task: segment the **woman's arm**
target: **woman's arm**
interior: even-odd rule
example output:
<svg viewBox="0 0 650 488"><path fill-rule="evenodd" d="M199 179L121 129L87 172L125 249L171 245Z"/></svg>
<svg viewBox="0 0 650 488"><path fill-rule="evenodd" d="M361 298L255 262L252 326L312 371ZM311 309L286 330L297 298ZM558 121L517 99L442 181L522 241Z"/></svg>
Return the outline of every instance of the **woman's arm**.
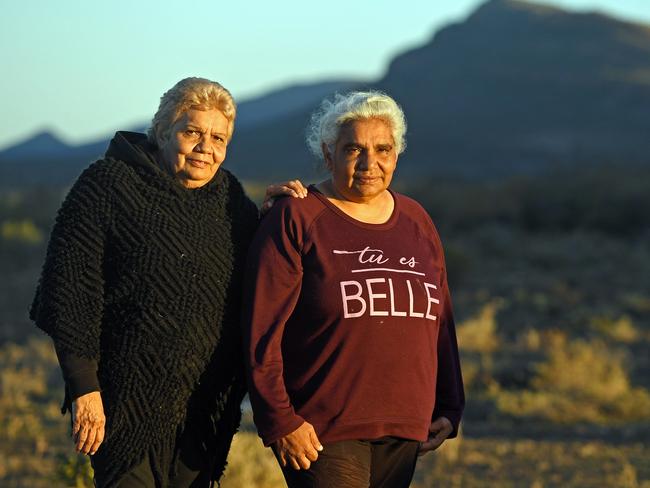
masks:
<svg viewBox="0 0 650 488"><path fill-rule="evenodd" d="M443 416L450 421L452 428L448 438L456 437L465 403L464 390L452 306L445 270L443 277L442 288L444 302L440 319L440 326L437 349L438 361L438 368L436 392L436 402L432 418L434 421Z"/></svg>
<svg viewBox="0 0 650 488"><path fill-rule="evenodd" d="M290 202L281 202L264 220L255 237L249 253L244 292L244 349L247 362L250 397L256 425L265 445L272 446L282 466L289 466L295 469L308 469L323 448L313 426L295 413L285 386L283 376L283 358L281 346L285 325L291 314L299 297L302 280L303 225L291 217Z"/></svg>
<svg viewBox="0 0 650 488"><path fill-rule="evenodd" d="M68 194L60 209L51 235L39 285L30 313L31 319L53 339L66 384L67 395L64 409L72 409L74 440L78 450L85 453L94 453L103 439L104 415L97 376L97 364L99 357L99 340L103 310L103 295L104 289L103 266L104 246L111 208L109 188L103 177L100 163L95 163L82 174Z"/></svg>
<svg viewBox="0 0 650 488"><path fill-rule="evenodd" d="M260 225L249 251L244 282L243 315L242 319L244 354L246 358L250 397L256 424L265 445L269 445L278 439L300 427L305 420L295 413L284 384L281 343L285 325L293 310L299 296L302 279L301 248L301 231L291 217L287 202L281 202L267 216Z"/></svg>
<svg viewBox="0 0 650 488"><path fill-rule="evenodd" d="M437 357L438 363L436 383L436 400L427 440L420 445L419 455L436 449L446 440L457 436L465 401L464 392L455 327L453 308L447 278L447 272L441 240L433 223L427 215L432 231L431 237L432 245L441 256L442 264L441 286L442 298L441 303L442 307L439 319L439 330L437 346Z"/></svg>

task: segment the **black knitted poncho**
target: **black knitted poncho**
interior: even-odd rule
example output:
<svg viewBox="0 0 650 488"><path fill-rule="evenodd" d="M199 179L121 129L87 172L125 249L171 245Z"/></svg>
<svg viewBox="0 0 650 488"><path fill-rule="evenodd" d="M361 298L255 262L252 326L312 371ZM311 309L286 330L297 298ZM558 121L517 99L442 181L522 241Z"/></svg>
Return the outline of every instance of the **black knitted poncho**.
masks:
<svg viewBox="0 0 650 488"><path fill-rule="evenodd" d="M110 479L117 479L147 455L155 463L154 474L161 484L174 469L176 440L188 423L204 437L196 441L218 456L214 479L222 473L230 443L240 421L240 403L245 390L239 333L240 281L242 262L257 222L257 210L233 175L221 168L206 186L188 191L160 168L143 134L117 132L104 158L91 165L79 178L64 201L52 232L42 275L31 312L33 321L53 338L58 352L98 361L98 376L107 419L106 438L95 456L104 456L103 465L111 466Z"/></svg>

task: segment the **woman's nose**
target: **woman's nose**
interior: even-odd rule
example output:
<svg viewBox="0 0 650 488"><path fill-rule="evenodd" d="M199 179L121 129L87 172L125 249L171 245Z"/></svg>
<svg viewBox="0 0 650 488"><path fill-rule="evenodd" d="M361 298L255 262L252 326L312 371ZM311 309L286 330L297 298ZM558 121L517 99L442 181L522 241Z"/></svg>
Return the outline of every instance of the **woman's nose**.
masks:
<svg viewBox="0 0 650 488"><path fill-rule="evenodd" d="M363 151L359 156L357 162L359 168L365 170L372 168L376 163L376 156L367 151Z"/></svg>
<svg viewBox="0 0 650 488"><path fill-rule="evenodd" d="M195 147L195 151L201 153L211 153L212 149L211 140L210 134L202 134L200 139L197 143Z"/></svg>

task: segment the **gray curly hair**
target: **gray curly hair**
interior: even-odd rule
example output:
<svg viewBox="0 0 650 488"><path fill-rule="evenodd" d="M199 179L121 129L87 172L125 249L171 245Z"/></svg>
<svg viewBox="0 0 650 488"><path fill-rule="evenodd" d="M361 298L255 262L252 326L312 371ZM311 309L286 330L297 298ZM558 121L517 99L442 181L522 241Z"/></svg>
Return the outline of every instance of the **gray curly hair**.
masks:
<svg viewBox="0 0 650 488"><path fill-rule="evenodd" d="M338 138L341 126L348 122L361 119L378 118L385 120L391 128L397 154L402 153L406 147L405 135L406 131L406 119L400 106L389 96L379 91L357 91L344 94L335 94L332 100L324 99L319 108L312 116L307 131L306 142L311 152L319 159L323 159L322 146L324 142L332 152Z"/></svg>

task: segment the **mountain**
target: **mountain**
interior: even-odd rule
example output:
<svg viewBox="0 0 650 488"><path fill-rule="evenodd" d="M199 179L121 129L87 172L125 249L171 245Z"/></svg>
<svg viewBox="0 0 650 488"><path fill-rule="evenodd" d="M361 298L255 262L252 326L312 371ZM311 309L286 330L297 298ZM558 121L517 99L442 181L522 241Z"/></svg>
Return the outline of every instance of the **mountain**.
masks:
<svg viewBox="0 0 650 488"><path fill-rule="evenodd" d="M2 151L2 158L7 160L28 158L45 157L64 155L68 155L74 148L61 141L51 130L43 130L27 138Z"/></svg>
<svg viewBox="0 0 650 488"><path fill-rule="evenodd" d="M442 177L482 179L514 174L539 174L557 166L584 167L607 164L650 164L650 117L646 116L650 101L650 27L622 21L597 13L576 13L517 0L488 0L463 21L441 28L426 44L400 54L391 61L385 76L370 83L337 81L282 89L240 104L237 128L225 164L244 179L275 180L298 176L312 180L314 161L303 144L306 125L319 100L331 92L374 87L390 94L404 107L409 126L407 151L400 157L399 174L402 179ZM65 165L54 156L42 165L56 168L57 174L76 174L90 159L90 147L78 148L78 158ZM8 168L18 168L16 160L0 151L0 175L5 179ZM93 150L104 148L107 141L101 141Z"/></svg>
<svg viewBox="0 0 650 488"><path fill-rule="evenodd" d="M413 164L437 165L446 171L458 166L469 172L492 172L535 171L553 164L576 164L650 162L650 118L646 115L650 102L650 27L619 21L596 13L580 14L513 0L491 0L484 4L465 21L440 30L428 44L394 58L386 76L377 84L402 102L410 123L409 139Z"/></svg>
<svg viewBox="0 0 650 488"><path fill-rule="evenodd" d="M646 115L650 102L650 27L621 21L598 13L576 13L516 0L492 0L483 4L464 21L441 29L425 45L405 52L393 59L385 76L371 85L392 95L404 108L408 120L407 151L400 157L399 174L402 179L445 176L476 179L493 178L514 174L535 174L560 166L650 163L650 118ZM305 173L311 159L301 140L310 114L306 111L257 131L238 135L238 140L247 142L228 157L238 173L248 177L270 172L268 158L273 157L272 168L281 167L275 178Z"/></svg>

